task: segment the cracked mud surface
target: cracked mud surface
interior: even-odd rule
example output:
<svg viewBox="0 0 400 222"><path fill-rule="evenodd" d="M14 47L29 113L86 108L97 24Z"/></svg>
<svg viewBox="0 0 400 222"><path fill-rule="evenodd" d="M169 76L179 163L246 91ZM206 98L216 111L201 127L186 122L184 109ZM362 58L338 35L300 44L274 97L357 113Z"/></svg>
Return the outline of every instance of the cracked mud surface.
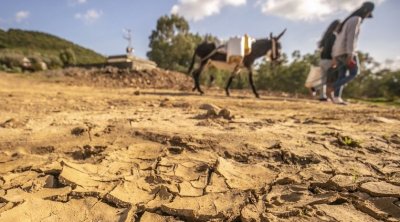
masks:
<svg viewBox="0 0 400 222"><path fill-rule="evenodd" d="M245 92L234 92L241 97L228 98L216 91L203 97L184 92L163 90L144 90L137 96L134 89L100 88L65 85L31 77L0 75L0 192L0 221L363 221L400 221L400 109L394 107L357 104L338 106L300 99L289 99L264 96L260 101Z"/></svg>

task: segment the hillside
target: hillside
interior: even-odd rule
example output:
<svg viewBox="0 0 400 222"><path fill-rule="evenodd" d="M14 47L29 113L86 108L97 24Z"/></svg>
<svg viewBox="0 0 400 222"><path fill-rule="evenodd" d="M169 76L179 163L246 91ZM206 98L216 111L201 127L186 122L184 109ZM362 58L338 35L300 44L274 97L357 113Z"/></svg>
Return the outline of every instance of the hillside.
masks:
<svg viewBox="0 0 400 222"><path fill-rule="evenodd" d="M77 64L83 64L96 63L103 62L105 58L101 55L89 49L80 46L67 40L60 38L56 36L41 32L33 31L29 31L14 29L9 29L8 31L0 30L0 54L9 53L15 53L22 54L26 56L36 55L40 54L41 57L50 58L58 58L61 51L68 49L72 49L75 54Z"/></svg>

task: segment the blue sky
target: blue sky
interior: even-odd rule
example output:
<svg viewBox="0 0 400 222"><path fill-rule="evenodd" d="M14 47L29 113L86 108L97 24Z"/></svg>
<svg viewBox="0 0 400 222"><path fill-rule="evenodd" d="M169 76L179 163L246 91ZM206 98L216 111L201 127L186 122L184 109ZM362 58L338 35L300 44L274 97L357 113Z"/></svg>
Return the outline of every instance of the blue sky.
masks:
<svg viewBox="0 0 400 222"><path fill-rule="evenodd" d="M298 48L302 53L315 51L316 43L329 23L334 19L338 18L342 19L353 10L362 4L363 0L0 0L0 28L4 29L15 28L47 32L72 41L105 55L119 54L124 53L127 43L122 37L124 28L133 29L133 42L136 54L141 57L145 57L148 47L148 38L154 28L159 17L166 14L177 13L188 19L190 23L191 31L203 34L210 33L224 39L246 33L257 38L262 38L268 36L270 32L277 33L288 27L287 33L282 40L283 50L289 54ZM391 59L397 67L400 63L400 30L397 24L400 20L400 0L375 0L377 6L374 12L374 19L366 20L362 26L359 43L359 49L369 53L380 62Z"/></svg>

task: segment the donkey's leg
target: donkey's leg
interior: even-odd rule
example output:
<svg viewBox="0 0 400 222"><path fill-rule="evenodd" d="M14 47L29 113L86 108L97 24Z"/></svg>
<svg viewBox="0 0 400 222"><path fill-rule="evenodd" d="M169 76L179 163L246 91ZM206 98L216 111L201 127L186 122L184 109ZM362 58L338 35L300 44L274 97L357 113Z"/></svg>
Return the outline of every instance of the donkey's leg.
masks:
<svg viewBox="0 0 400 222"><path fill-rule="evenodd" d="M196 73L198 73L198 69L195 69L192 73L193 78L194 82L194 86L192 90L193 92L197 90L197 86L196 79L198 74Z"/></svg>
<svg viewBox="0 0 400 222"><path fill-rule="evenodd" d="M199 71L197 68L193 73L194 84L194 88L191 90L194 91L198 90L198 85Z"/></svg>
<svg viewBox="0 0 400 222"><path fill-rule="evenodd" d="M249 69L248 67L249 77L249 81L253 92L256 97L256 98L260 98L260 97L256 90L253 80L253 74L251 66Z"/></svg>
<svg viewBox="0 0 400 222"><path fill-rule="evenodd" d="M206 66L207 62L203 62L198 70L196 71L194 75L195 79L195 88L197 88L198 92L200 92L201 95L205 93L201 90L200 83L200 76L203 71L205 66Z"/></svg>
<svg viewBox="0 0 400 222"><path fill-rule="evenodd" d="M229 78L225 89L227 97L228 96L230 96L230 92L229 89L233 79L234 79L234 75L231 75Z"/></svg>
<svg viewBox="0 0 400 222"><path fill-rule="evenodd" d="M231 84L233 80L240 72L241 71L239 67L235 67L234 71L231 74L230 78L229 78L225 89L227 97L228 96L230 96L230 92L229 89Z"/></svg>

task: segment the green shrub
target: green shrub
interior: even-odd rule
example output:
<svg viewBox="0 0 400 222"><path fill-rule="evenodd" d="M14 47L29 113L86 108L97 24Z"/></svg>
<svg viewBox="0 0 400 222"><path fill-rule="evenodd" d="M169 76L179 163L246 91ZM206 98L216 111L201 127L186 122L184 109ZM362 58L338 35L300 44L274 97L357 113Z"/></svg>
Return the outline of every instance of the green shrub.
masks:
<svg viewBox="0 0 400 222"><path fill-rule="evenodd" d="M391 72L386 75L383 79L383 83L385 91L384 94L385 98L387 98L392 101L393 101L398 98L400 98L400 71L396 71L398 72Z"/></svg>
<svg viewBox="0 0 400 222"><path fill-rule="evenodd" d="M4 64L0 64L0 71L8 71L9 70L7 66Z"/></svg>
<svg viewBox="0 0 400 222"><path fill-rule="evenodd" d="M0 55L0 64L7 66L9 68L18 67L22 67L22 64L24 56L20 54L14 53L10 53L6 54Z"/></svg>
<svg viewBox="0 0 400 222"><path fill-rule="evenodd" d="M9 69L9 72L16 73L22 73L22 68L20 67L12 67L10 71Z"/></svg>
<svg viewBox="0 0 400 222"><path fill-rule="evenodd" d="M42 65L43 59L42 61L41 57L37 56L32 56L28 58L30 59L28 60L30 60L32 65L31 66L32 71L40 71L44 70L42 69Z"/></svg>
<svg viewBox="0 0 400 222"><path fill-rule="evenodd" d="M75 65L76 63L76 57L74 52L71 48L67 48L69 49L66 49L61 52L59 57L64 66L68 66Z"/></svg>
<svg viewBox="0 0 400 222"><path fill-rule="evenodd" d="M55 69L62 68L63 66L63 64L59 57L51 56L49 57L44 57L43 60L47 65L49 69Z"/></svg>

